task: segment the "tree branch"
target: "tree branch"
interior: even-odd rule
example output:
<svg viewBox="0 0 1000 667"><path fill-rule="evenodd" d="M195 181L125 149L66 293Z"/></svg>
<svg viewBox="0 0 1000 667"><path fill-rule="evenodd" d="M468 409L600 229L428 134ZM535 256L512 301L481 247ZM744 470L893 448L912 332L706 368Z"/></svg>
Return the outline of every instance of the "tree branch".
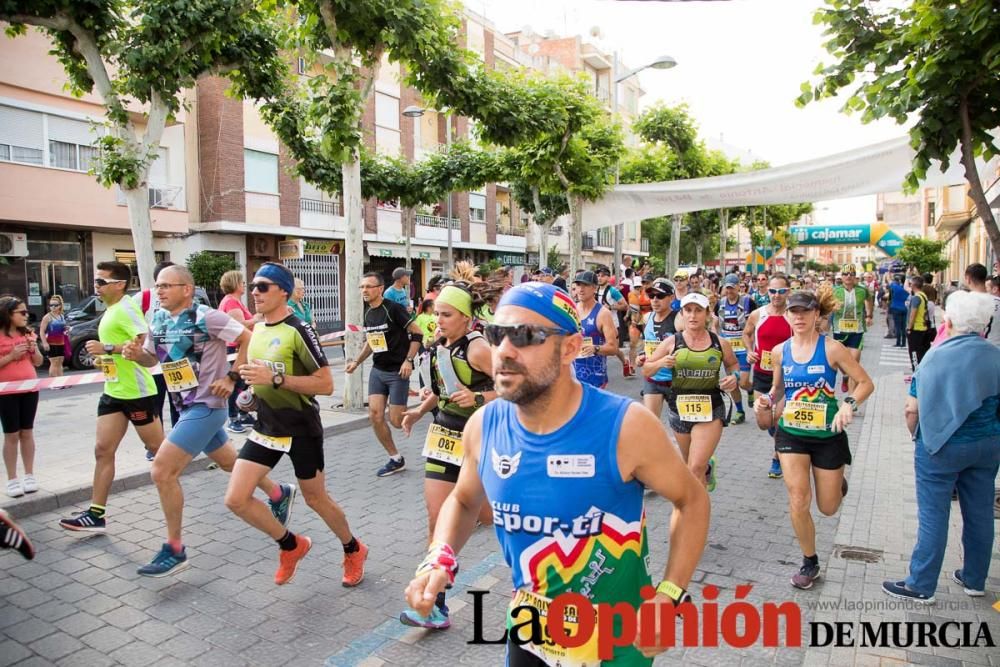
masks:
<svg viewBox="0 0 1000 667"><path fill-rule="evenodd" d="M968 96L966 92L960 95L959 114L962 128L960 141L961 149L961 160L970 189L970 195L975 204L977 212L983 223L995 255L1000 255L1000 230L985 195L975 161L971 123L968 105Z"/></svg>
<svg viewBox="0 0 1000 667"><path fill-rule="evenodd" d="M18 14L0 14L0 21L4 21L12 24L19 24L30 25L64 31L68 30L70 22L67 16L59 15L51 17L46 17Z"/></svg>

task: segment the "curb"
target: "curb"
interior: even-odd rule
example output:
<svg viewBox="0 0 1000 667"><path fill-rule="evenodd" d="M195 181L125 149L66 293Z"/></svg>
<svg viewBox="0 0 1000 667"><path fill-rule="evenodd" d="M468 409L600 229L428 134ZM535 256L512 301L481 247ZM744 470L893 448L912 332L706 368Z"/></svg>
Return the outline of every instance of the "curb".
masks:
<svg viewBox="0 0 1000 667"><path fill-rule="evenodd" d="M56 493L41 491L23 497L1 507L14 518L23 519L33 515L66 507L74 507L91 499L93 487L91 482L79 486L67 488ZM115 478L110 489L112 495L117 493L142 487L152 484L150 471L144 471ZM353 419L324 428L324 438L345 434L369 426L369 417L360 415ZM204 458L196 458L189 463L182 472L182 476L204 470L209 461Z"/></svg>

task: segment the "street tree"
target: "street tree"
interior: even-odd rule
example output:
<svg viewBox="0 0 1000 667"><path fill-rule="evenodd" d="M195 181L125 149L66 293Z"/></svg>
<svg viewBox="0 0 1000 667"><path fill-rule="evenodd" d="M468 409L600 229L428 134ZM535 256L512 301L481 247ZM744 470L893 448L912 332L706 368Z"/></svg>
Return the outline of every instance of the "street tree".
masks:
<svg viewBox="0 0 1000 667"><path fill-rule="evenodd" d="M798 105L837 96L843 89L853 88L841 111L862 113L862 123L887 116L900 124L913 121L909 134L916 155L903 185L907 191L915 191L934 159L947 168L952 153L958 146L970 194L991 242L994 254L1000 253L1000 229L987 200L976 164L977 156L987 161L1000 153L1000 148L990 131L1000 126L1000 14L995 0L963 0L959 2L942 2L935 0L909 0L903 3L873 3L866 0L826 0L827 6L816 11L815 22L825 24L828 39L824 46L837 62L816 67L817 82L802 84Z"/></svg>
<svg viewBox="0 0 1000 667"><path fill-rule="evenodd" d="M119 186L126 200L141 286L151 288L154 259L148 177L166 125L182 109L185 94L201 75L220 74L240 82L241 88L251 94L266 94L282 69L267 12L251 0L208 0L173 2L157 0L0 0L0 20L8 23L7 36L23 35L30 25L39 28L52 40L52 51L66 72L70 91L76 95L95 92L107 110L96 141L100 153L92 170L104 187Z"/></svg>
<svg viewBox="0 0 1000 667"><path fill-rule="evenodd" d="M916 268L919 273L936 273L944 270L950 265L950 261L944 256L945 242L913 236L906 236L903 241L903 246L897 254L896 258L908 266Z"/></svg>

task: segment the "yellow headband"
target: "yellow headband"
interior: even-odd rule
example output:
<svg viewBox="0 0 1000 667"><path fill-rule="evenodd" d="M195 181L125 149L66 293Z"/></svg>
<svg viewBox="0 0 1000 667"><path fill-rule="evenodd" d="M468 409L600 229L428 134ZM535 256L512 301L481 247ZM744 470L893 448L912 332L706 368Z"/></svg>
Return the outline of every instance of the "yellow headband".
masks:
<svg viewBox="0 0 1000 667"><path fill-rule="evenodd" d="M472 317L472 297L470 293L458 287L447 285L441 291L435 299L436 303L442 303L453 307L465 316Z"/></svg>

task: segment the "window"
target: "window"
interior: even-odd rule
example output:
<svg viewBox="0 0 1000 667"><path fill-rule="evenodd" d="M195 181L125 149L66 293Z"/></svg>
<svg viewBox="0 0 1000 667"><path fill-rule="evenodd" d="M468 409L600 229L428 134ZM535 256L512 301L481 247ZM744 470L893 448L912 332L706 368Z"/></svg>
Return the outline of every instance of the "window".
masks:
<svg viewBox="0 0 1000 667"><path fill-rule="evenodd" d="M278 194L278 155L244 148L245 170L245 191L273 194Z"/></svg>
<svg viewBox="0 0 1000 667"><path fill-rule="evenodd" d="M79 163L77 149L78 145L59 141L49 141L50 162L50 166L67 169L77 170Z"/></svg>
<svg viewBox="0 0 1000 667"><path fill-rule="evenodd" d="M5 148L0 154L10 161L36 165L44 165L44 148L43 133L44 115L37 112L6 106L0 106L0 142Z"/></svg>
<svg viewBox="0 0 1000 667"><path fill-rule="evenodd" d="M376 91L375 98L375 119L376 125L393 130L400 130L400 124L399 99Z"/></svg>
<svg viewBox="0 0 1000 667"><path fill-rule="evenodd" d="M33 149L15 145L9 147L10 159L13 162L17 162L36 165L43 165L43 151L40 149Z"/></svg>
<svg viewBox="0 0 1000 667"><path fill-rule="evenodd" d="M483 223L486 219L486 198L483 194L470 193L469 197L470 215L470 221Z"/></svg>

